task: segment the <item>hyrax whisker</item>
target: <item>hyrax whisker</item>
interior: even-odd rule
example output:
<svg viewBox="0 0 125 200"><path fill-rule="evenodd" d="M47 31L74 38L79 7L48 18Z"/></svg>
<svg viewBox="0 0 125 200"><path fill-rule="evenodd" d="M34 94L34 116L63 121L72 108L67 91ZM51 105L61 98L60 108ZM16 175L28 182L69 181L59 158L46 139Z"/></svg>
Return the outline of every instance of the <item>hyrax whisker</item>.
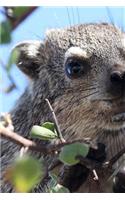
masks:
<svg viewBox="0 0 125 200"><path fill-rule="evenodd" d="M99 92L97 91L94 92L84 96L80 96L82 97L82 99L92 96L90 95L93 95L97 93Z"/></svg>
<svg viewBox="0 0 125 200"><path fill-rule="evenodd" d="M79 9L80 8L76 7L77 15L77 19L79 25L80 23L80 16Z"/></svg>

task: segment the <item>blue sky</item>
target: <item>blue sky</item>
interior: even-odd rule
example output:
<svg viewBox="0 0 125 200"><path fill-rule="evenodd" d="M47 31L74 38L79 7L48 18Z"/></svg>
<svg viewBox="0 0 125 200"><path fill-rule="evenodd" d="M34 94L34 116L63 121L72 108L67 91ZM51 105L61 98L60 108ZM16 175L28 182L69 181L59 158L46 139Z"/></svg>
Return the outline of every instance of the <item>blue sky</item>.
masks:
<svg viewBox="0 0 125 200"><path fill-rule="evenodd" d="M70 25L81 23L98 22L111 22L111 20L108 15L106 7L52 7L40 7L35 11L13 32L12 37L12 42L8 45L1 45L0 50L0 57L3 61L6 64L10 53L13 46L17 43L26 40L41 40L45 37L45 33L47 29L54 28L66 27ZM10 93L9 94L1 93L0 98L0 111L2 112L6 112L10 110L14 105L19 97L23 92L25 88L28 83L28 81L24 75L20 72L16 66L13 66L11 73L11 74L17 85L17 89L15 89ZM125 27L125 7L109 7L111 15L115 24L120 27ZM6 75L0 65L0 69L2 74L2 80L0 80L0 86L2 89L7 87L9 83L9 80L8 80ZM2 14L0 12L0 22L4 19Z"/></svg>

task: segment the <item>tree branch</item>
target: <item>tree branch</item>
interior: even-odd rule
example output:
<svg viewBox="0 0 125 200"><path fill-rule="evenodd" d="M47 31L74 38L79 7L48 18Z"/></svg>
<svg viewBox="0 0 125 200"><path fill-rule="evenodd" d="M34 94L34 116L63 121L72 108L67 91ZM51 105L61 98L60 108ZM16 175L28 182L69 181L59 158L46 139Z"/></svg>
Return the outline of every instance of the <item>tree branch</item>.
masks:
<svg viewBox="0 0 125 200"><path fill-rule="evenodd" d="M77 142L89 144L91 148L95 151L92 143L88 139L68 141L57 140L55 141L54 139L54 143L44 144L40 145L33 141L25 138L18 134L14 132L13 133L13 128L11 131L12 125L12 123L10 115L5 114L4 119L6 123L3 125L3 123L0 123L0 135L8 140L10 140L18 145L19 145L22 147L26 147L30 150L40 152L45 155L55 153L56 151L60 151L60 149L66 145L68 145ZM85 158L81 156L78 156L80 163L86 166L90 169L94 169L102 167L107 168L112 168L112 166L125 152L125 148L124 148L119 152L112 158L108 161L101 162L97 162L96 160ZM8 127L3 126L6 124L7 126Z"/></svg>
<svg viewBox="0 0 125 200"><path fill-rule="evenodd" d="M19 27L19 24L23 22L32 12L38 8L37 6L30 6L29 8L24 14L17 18L14 18L8 15L8 9L12 9L15 7L4 7L7 18L10 20L12 27L12 32L18 25Z"/></svg>
<svg viewBox="0 0 125 200"><path fill-rule="evenodd" d="M28 149L30 150L40 152L43 154L51 154L55 152L55 151L59 151L63 146L71 144L75 142L86 142L87 144L89 143L84 140L80 141L82 140L71 141L65 142L63 143L58 140L57 140L55 144L47 144L39 145L35 142L31 140L27 139L16 133L3 126L4 125L0 124L0 135L8 140L10 140L18 145L26 147L30 148Z"/></svg>

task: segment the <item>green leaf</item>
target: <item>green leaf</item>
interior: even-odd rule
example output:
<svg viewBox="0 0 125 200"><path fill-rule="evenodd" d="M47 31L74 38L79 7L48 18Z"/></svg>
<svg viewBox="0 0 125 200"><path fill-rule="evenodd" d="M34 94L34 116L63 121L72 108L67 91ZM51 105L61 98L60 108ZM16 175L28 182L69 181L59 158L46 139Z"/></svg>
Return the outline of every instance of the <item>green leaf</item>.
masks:
<svg viewBox="0 0 125 200"><path fill-rule="evenodd" d="M87 156L89 150L89 146L86 144L81 143L77 142L76 143L70 144L63 147L62 150L59 155L59 160L65 164L70 165L74 165L78 163L79 163L79 159L75 158L79 155L84 156L82 157L86 157L86 154Z"/></svg>
<svg viewBox="0 0 125 200"><path fill-rule="evenodd" d="M0 23L0 30L1 28L0 35L0 42L1 44L5 44L10 43L11 39L11 32L12 28L11 24L9 20L7 20Z"/></svg>
<svg viewBox="0 0 125 200"><path fill-rule="evenodd" d="M11 54L8 61L6 68L8 73L9 73L12 65L15 64L16 64L17 61L19 57L19 51L16 49L14 49Z"/></svg>
<svg viewBox="0 0 125 200"><path fill-rule="evenodd" d="M23 157L16 160L11 167L12 168L7 169L5 176L6 176L6 180L10 181L11 183L14 187L17 192L28 192L36 186L45 175L45 166L40 162L34 158L30 156L27 155L23 156Z"/></svg>
<svg viewBox="0 0 125 200"><path fill-rule="evenodd" d="M20 16L25 14L29 9L29 7L23 6L19 7L15 7L13 10L13 16L16 17L20 17Z"/></svg>
<svg viewBox="0 0 125 200"><path fill-rule="evenodd" d="M49 140L54 139L58 137L57 134L50 130L44 127L38 126L39 125L34 125L31 130L31 133L30 133L32 137L38 138L44 140Z"/></svg>
<svg viewBox="0 0 125 200"><path fill-rule="evenodd" d="M69 193L70 191L65 187L59 184L58 184L50 190L50 193Z"/></svg>
<svg viewBox="0 0 125 200"><path fill-rule="evenodd" d="M55 127L54 123L50 122L46 122L41 125L41 126L46 128L54 132L55 132Z"/></svg>
<svg viewBox="0 0 125 200"><path fill-rule="evenodd" d="M49 173L49 174L51 178L51 179L48 185L46 186L48 186L46 192L49 193L69 193L70 192L67 188L63 186L58 183L58 178L55 174Z"/></svg>

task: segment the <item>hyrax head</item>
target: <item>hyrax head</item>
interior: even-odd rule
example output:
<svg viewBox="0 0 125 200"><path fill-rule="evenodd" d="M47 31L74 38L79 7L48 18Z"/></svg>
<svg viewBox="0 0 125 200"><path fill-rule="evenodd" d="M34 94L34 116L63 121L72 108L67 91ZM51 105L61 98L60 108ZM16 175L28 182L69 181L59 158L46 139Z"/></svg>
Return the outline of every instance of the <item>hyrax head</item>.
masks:
<svg viewBox="0 0 125 200"><path fill-rule="evenodd" d="M37 41L25 42L17 45L17 48L20 52L20 56L17 65L22 71L30 77L31 81L30 89L32 96L33 108L34 108L33 112L37 115L40 110L44 110L42 106L45 98L48 98L52 104L62 130L66 138L82 138L87 137L94 138L99 133L106 131L115 132L125 128L125 37L124 33L112 25L104 24L86 24L84 25L80 25L65 29L50 30L47 34L46 38L43 42ZM44 112L41 111L42 116Z"/></svg>

